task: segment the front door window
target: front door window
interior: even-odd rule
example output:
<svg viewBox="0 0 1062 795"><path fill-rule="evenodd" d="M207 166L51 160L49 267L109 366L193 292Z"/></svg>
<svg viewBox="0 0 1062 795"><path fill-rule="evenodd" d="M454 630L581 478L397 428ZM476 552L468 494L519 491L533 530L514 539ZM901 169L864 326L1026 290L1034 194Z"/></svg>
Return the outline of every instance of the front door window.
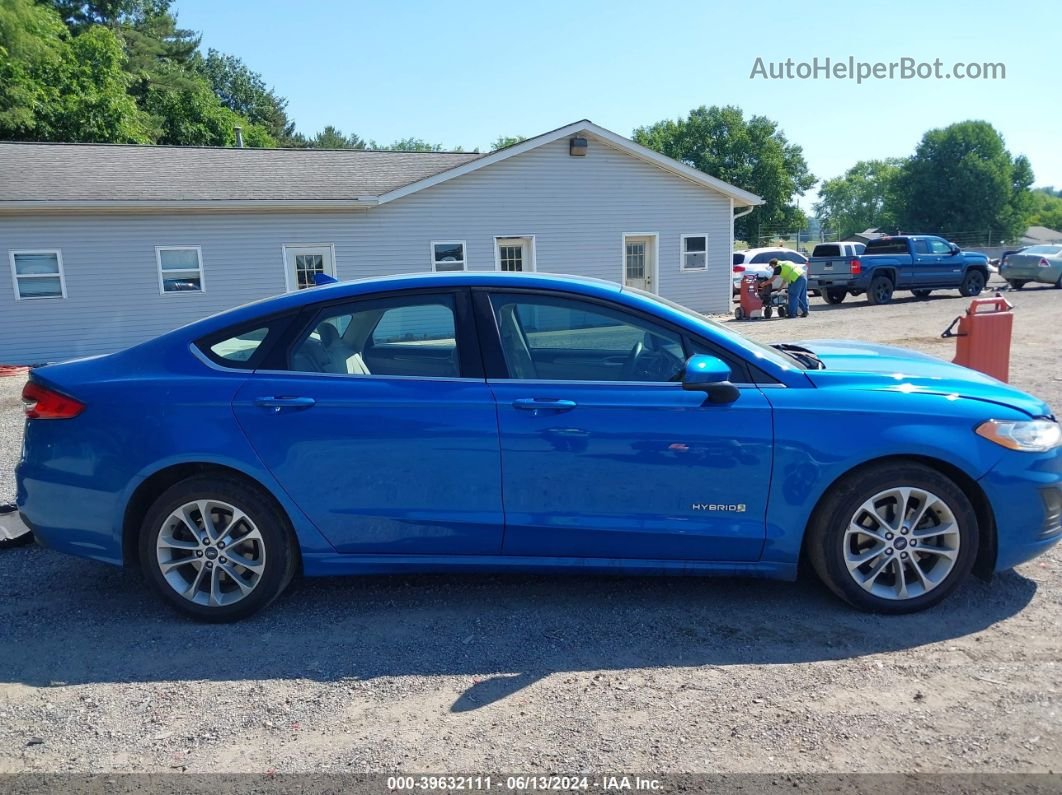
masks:
<svg viewBox="0 0 1062 795"><path fill-rule="evenodd" d="M285 256L287 288L289 292L300 290L315 286L315 278L319 273L335 278L335 268L333 251L330 245L318 246L284 246Z"/></svg>
<svg viewBox="0 0 1062 795"><path fill-rule="evenodd" d="M496 238L496 253L499 270L503 272L525 272L534 270L531 249L531 239L524 237L513 237L509 238Z"/></svg>

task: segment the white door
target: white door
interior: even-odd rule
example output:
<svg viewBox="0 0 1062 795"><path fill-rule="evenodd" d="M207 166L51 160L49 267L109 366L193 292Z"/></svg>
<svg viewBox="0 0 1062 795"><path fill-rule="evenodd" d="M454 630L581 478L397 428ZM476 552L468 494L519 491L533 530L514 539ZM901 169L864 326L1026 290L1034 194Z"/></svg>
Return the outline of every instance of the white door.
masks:
<svg viewBox="0 0 1062 795"><path fill-rule="evenodd" d="M287 291L291 292L315 286L314 280L317 273L322 273L335 278L335 272L334 255L332 246L327 244L319 245L294 245L284 246Z"/></svg>
<svg viewBox="0 0 1062 795"><path fill-rule="evenodd" d="M503 272L528 272L534 270L532 246L531 238L525 237L516 237L502 238L495 238L497 269Z"/></svg>
<svg viewBox="0 0 1062 795"><path fill-rule="evenodd" d="M624 285L649 291L653 290L653 273L655 264L653 260L655 249L655 239L651 236L624 236Z"/></svg>

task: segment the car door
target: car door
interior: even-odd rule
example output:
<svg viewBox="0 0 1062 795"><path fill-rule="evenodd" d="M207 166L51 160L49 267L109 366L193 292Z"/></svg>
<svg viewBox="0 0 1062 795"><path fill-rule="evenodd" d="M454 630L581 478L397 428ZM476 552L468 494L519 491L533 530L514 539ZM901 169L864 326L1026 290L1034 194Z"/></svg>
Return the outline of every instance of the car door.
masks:
<svg viewBox="0 0 1062 795"><path fill-rule="evenodd" d="M482 343L494 352L487 356L488 382L497 400L506 527L503 550L506 555L562 557L721 561L757 560L764 542L766 501L771 477L773 414L762 392L752 384L742 388L739 400L726 406L708 403L704 394L684 391L677 379L693 343L678 331L632 310L580 297L499 290L475 294ZM736 380L749 380L740 370Z"/></svg>
<svg viewBox="0 0 1062 795"><path fill-rule="evenodd" d="M962 280L963 258L953 253L951 245L945 240L938 238L930 238L926 241L934 263L931 276L927 283L938 286L955 286Z"/></svg>
<svg viewBox="0 0 1062 795"><path fill-rule="evenodd" d="M466 290L400 293L391 297L359 299L331 305L302 316L287 344L273 354L266 370L256 370L232 403L239 422L261 459L296 503L340 553L466 555L496 554L500 551L503 525L498 462L497 418L493 398L483 376Z"/></svg>

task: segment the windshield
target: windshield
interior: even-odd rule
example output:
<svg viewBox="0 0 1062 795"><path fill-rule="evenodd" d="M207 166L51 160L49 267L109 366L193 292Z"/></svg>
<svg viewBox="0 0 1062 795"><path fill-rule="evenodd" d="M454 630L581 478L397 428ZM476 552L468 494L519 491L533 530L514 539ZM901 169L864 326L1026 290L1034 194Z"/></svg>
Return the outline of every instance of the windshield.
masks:
<svg viewBox="0 0 1062 795"><path fill-rule="evenodd" d="M785 354L777 348L760 343L729 329L720 323L675 302L637 288L624 286L622 292L634 294L651 302L662 305L701 325L708 326L714 334L723 337L749 352L749 354L760 359L767 360L784 369L810 369L798 357Z"/></svg>

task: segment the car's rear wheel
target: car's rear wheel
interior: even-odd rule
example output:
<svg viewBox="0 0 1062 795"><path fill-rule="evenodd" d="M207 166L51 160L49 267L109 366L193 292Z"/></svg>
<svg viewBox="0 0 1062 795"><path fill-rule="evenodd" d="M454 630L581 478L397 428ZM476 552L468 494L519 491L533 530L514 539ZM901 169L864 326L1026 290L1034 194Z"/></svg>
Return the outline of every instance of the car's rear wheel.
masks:
<svg viewBox="0 0 1062 795"><path fill-rule="evenodd" d="M894 290L894 285L891 279L886 276L875 276L869 284L867 292L868 302L873 305L887 304L891 301Z"/></svg>
<svg viewBox="0 0 1062 795"><path fill-rule="evenodd" d="M966 273L961 283L959 290L961 294L966 297L975 297L981 293L985 286L986 282L985 276L981 271L975 270L971 270Z"/></svg>
<svg viewBox="0 0 1062 795"><path fill-rule="evenodd" d="M836 305L841 304L847 296L847 289L834 289L823 289L820 294L824 301L829 304Z"/></svg>
<svg viewBox="0 0 1062 795"><path fill-rule="evenodd" d="M945 599L970 572L977 555L979 537L976 514L967 496L952 480L937 471L917 463L892 463L866 469L840 482L817 508L807 535L808 557L819 576L832 591L853 605L866 611L899 614L925 609Z"/></svg>
<svg viewBox="0 0 1062 795"><path fill-rule="evenodd" d="M145 574L163 598L182 611L201 620L220 622L243 619L270 603L285 589L295 572L297 555L290 526L275 504L259 490L233 478L198 476L178 483L162 494L149 510L143 524L139 544L140 561Z"/></svg>

